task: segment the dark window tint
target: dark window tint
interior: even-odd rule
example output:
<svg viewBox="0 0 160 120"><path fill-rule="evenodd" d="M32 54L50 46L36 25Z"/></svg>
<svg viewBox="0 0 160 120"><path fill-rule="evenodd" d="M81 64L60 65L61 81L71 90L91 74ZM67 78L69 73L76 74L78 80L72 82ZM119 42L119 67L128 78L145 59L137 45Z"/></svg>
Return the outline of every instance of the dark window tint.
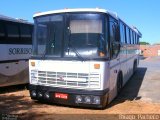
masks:
<svg viewBox="0 0 160 120"><path fill-rule="evenodd" d="M0 21L0 44L5 44L5 39L6 37L5 32L4 25L3 21Z"/></svg>
<svg viewBox="0 0 160 120"><path fill-rule="evenodd" d="M125 27L123 23L121 21L120 23L120 31L121 43L126 43L125 32Z"/></svg>
<svg viewBox="0 0 160 120"><path fill-rule="evenodd" d="M18 25L14 24L8 24L6 25L7 27L6 26L7 30L8 37L12 38L16 38L19 39L19 34Z"/></svg>
<svg viewBox="0 0 160 120"><path fill-rule="evenodd" d="M136 33L134 31L134 44L138 44L137 43Z"/></svg>
<svg viewBox="0 0 160 120"><path fill-rule="evenodd" d="M20 26L20 33L21 39L21 43L27 44L31 44L32 42L32 37L31 39L32 35L32 30L30 25L26 25L22 24Z"/></svg>
<svg viewBox="0 0 160 120"><path fill-rule="evenodd" d="M139 36L137 36L137 44L139 44Z"/></svg>
<svg viewBox="0 0 160 120"><path fill-rule="evenodd" d="M34 40L35 38L34 45L35 43L34 50L35 50L34 53L35 54L41 55L45 53L47 55L52 55L56 57L62 56L61 55L62 46L63 32L64 28L63 21L63 16L61 15L51 15L53 16L48 16L40 17L36 19L35 20L35 33Z"/></svg>
<svg viewBox="0 0 160 120"><path fill-rule="evenodd" d="M135 43L133 41L133 34L131 29L130 32L130 44L131 44Z"/></svg>
<svg viewBox="0 0 160 120"><path fill-rule="evenodd" d="M136 40L135 42L136 38L135 40L135 34L132 30L133 38L133 44L136 44Z"/></svg>
<svg viewBox="0 0 160 120"><path fill-rule="evenodd" d="M120 44L119 40L117 36L119 34L117 28L118 30L118 25L116 20L112 18L110 18L109 23L110 36L111 48L111 57L112 59L116 58L119 52L120 48Z"/></svg>
<svg viewBox="0 0 160 120"><path fill-rule="evenodd" d="M119 37L118 39L119 32L118 34L119 30L118 32L119 27L118 29L118 24L116 20L112 18L110 18L109 23L110 23L109 28L110 26L110 41L119 42Z"/></svg>
<svg viewBox="0 0 160 120"><path fill-rule="evenodd" d="M127 43L130 44L130 31L128 27L126 27L126 35Z"/></svg>
<svg viewBox="0 0 160 120"><path fill-rule="evenodd" d="M0 37L4 37L5 36L4 25L2 21L0 21Z"/></svg>
<svg viewBox="0 0 160 120"><path fill-rule="evenodd" d="M16 22L6 21L0 21L0 44L32 44L32 25L24 24Z"/></svg>
<svg viewBox="0 0 160 120"><path fill-rule="evenodd" d="M18 24L14 23L8 23L7 21L6 25L7 35L7 39L6 44L16 44L20 42L19 33L19 31Z"/></svg>
<svg viewBox="0 0 160 120"><path fill-rule="evenodd" d="M139 44L139 38L137 34L135 34L136 44Z"/></svg>

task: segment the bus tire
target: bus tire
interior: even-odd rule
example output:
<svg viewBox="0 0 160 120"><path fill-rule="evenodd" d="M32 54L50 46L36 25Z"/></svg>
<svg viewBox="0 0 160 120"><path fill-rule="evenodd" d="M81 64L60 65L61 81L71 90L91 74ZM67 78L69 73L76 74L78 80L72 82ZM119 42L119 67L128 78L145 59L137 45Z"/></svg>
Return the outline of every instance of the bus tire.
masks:
<svg viewBox="0 0 160 120"><path fill-rule="evenodd" d="M117 79L117 94L120 93L121 90L123 85L123 77L122 72L119 72Z"/></svg>
<svg viewBox="0 0 160 120"><path fill-rule="evenodd" d="M135 73L137 69L137 61L134 61L133 69L133 73Z"/></svg>

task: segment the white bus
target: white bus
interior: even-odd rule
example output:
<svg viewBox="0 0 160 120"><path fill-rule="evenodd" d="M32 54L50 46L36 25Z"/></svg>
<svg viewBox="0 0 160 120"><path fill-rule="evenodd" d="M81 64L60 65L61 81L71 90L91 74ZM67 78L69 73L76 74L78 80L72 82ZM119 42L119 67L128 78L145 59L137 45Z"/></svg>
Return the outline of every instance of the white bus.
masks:
<svg viewBox="0 0 160 120"><path fill-rule="evenodd" d="M28 79L29 74L28 69L29 69L28 64L29 57L31 56L32 50L32 34L33 24L30 23L26 21L20 19L16 19L1 15L0 16L0 87L1 87L20 84L29 83Z"/></svg>
<svg viewBox="0 0 160 120"><path fill-rule="evenodd" d="M29 84L30 95L32 99L37 100L55 103L68 105L90 107L103 108L115 98L116 96L135 71L139 62L137 50L139 49L139 38L141 37L141 33L134 27L129 26L116 15L103 9L66 9L62 10L58 10L34 14L34 25L33 52L31 59L29 61L30 85Z"/></svg>

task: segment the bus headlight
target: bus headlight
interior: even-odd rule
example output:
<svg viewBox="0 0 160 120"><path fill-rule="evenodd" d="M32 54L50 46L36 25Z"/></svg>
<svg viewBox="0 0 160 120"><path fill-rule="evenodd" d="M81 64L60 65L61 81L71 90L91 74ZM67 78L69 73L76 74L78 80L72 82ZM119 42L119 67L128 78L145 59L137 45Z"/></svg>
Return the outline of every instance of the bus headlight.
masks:
<svg viewBox="0 0 160 120"><path fill-rule="evenodd" d="M96 96L86 95L76 95L75 99L75 103L79 103L82 104L80 103L85 104L94 104L99 105L101 101L100 96Z"/></svg>
<svg viewBox="0 0 160 120"><path fill-rule="evenodd" d="M93 104L100 104L100 97L98 96L93 96Z"/></svg>
<svg viewBox="0 0 160 120"><path fill-rule="evenodd" d="M76 103L82 103L82 99L83 101L82 96L78 95L77 97L76 95Z"/></svg>
<svg viewBox="0 0 160 120"><path fill-rule="evenodd" d="M35 90L33 90L32 92L31 90L31 95L32 97L36 97L37 95Z"/></svg>
<svg viewBox="0 0 160 120"><path fill-rule="evenodd" d="M91 102L91 97L89 96L85 96L84 101L86 103L90 104Z"/></svg>
<svg viewBox="0 0 160 120"><path fill-rule="evenodd" d="M47 91L44 95L45 98L49 99L50 97L49 93Z"/></svg>
<svg viewBox="0 0 160 120"><path fill-rule="evenodd" d="M40 92L38 92L38 97L41 98L42 98L43 94Z"/></svg>

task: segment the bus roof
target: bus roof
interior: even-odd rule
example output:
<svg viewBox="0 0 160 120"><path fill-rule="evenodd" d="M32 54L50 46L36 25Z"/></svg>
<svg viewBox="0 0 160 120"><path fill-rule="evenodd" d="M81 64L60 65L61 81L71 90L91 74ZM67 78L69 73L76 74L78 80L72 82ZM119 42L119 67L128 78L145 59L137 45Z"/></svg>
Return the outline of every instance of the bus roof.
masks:
<svg viewBox="0 0 160 120"><path fill-rule="evenodd" d="M84 8L70 9L66 9L68 8L60 10L55 10L44 12L40 12L33 15L33 17L37 17L40 16L54 14L63 13L76 12L74 13L79 12L95 12L99 13L97 12L102 13L106 13L110 15L116 19L119 20L123 21L126 25L128 25L128 27L129 27L133 30L141 37L142 35L136 27L134 27L130 26L121 19L117 16L117 13L109 11L104 9L94 8Z"/></svg>
<svg viewBox="0 0 160 120"><path fill-rule="evenodd" d="M18 19L10 17L4 15L0 15L0 20L10 21L15 22L28 24L34 25L33 24L27 21L22 19Z"/></svg>
<svg viewBox="0 0 160 120"><path fill-rule="evenodd" d="M113 15L113 17L117 18L116 15L116 14L110 12L104 9L94 8L81 8L73 9L69 9L65 8L67 9L57 10L49 11L45 12L41 12L34 14L33 18L34 17L36 17L45 15L54 14L61 13L76 12L94 12L107 13L111 13L109 14Z"/></svg>

